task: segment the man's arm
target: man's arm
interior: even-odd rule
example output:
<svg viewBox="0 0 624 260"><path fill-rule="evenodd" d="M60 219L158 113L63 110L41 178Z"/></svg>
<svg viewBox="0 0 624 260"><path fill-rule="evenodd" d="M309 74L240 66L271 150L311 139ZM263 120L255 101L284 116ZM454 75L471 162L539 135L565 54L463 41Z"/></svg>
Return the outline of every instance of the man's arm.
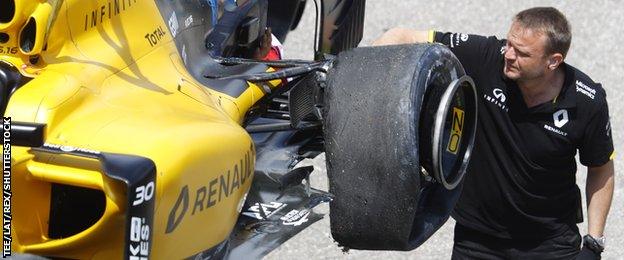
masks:
<svg viewBox="0 0 624 260"><path fill-rule="evenodd" d="M405 44L409 44L429 42L433 42L433 31L420 31L411 29L399 28L392 28L384 33L381 37L377 38L372 44L373 46L390 45Z"/></svg>
<svg viewBox="0 0 624 260"><path fill-rule="evenodd" d="M592 237L597 238L603 236L604 229L608 213L610 209L614 188L614 169L613 160L611 160L602 166L594 167L588 167L588 172L586 184L587 211L588 213L588 232Z"/></svg>
<svg viewBox="0 0 624 260"><path fill-rule="evenodd" d="M431 43L439 43L448 47L461 63L467 75L474 78L479 76L482 71L485 70L485 64L495 64L501 55L501 47L504 46L504 42L493 37L485 37L477 35L471 35L462 33L438 32L431 30L427 31L423 31L401 28L393 28L386 32L372 43L373 46L402 44Z"/></svg>

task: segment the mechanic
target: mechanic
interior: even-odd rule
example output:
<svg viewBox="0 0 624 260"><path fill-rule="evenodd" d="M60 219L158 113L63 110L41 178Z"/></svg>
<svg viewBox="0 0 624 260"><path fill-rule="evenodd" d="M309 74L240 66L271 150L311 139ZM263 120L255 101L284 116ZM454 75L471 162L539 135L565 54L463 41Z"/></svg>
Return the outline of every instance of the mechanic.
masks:
<svg viewBox="0 0 624 260"><path fill-rule="evenodd" d="M584 73L564 62L571 40L570 24L562 13L552 7L538 7L522 11L514 17L506 40L458 33L446 33L396 28L390 30L372 44L374 45L405 44L430 41L441 43L449 47L475 82L478 90L478 128L474 150L460 199L452 215L456 221L452 259L598 259L605 246L604 229L614 190L613 145L605 90ZM583 222L580 191L575 182L577 148L581 163L587 167L586 191L588 214L588 235L584 236L582 249L577 223Z"/></svg>

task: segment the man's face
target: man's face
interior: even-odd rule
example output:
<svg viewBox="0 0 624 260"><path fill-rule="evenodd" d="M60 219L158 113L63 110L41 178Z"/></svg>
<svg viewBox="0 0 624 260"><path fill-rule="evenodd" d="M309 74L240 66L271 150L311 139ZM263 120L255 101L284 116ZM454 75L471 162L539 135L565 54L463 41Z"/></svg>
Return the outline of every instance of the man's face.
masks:
<svg viewBox="0 0 624 260"><path fill-rule="evenodd" d="M547 55L545 55L546 37L542 32L524 28L514 21L507 36L507 43L504 57L505 63L503 71L505 76L514 80L528 80L541 77L548 69L549 60Z"/></svg>

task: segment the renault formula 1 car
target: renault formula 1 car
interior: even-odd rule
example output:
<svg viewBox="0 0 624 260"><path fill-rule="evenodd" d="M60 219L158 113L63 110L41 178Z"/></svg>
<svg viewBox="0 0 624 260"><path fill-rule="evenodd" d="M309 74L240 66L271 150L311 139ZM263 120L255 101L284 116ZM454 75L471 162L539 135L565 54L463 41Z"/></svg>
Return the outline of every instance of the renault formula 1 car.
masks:
<svg viewBox="0 0 624 260"><path fill-rule="evenodd" d="M0 92L5 131L4 158L10 158L9 171L5 162L4 195L11 202L4 215L4 244L15 254L70 259L168 259L259 258L322 217L312 209L321 203L330 203L331 234L341 247L378 250L411 250L419 246L446 221L456 201L472 147L476 126L476 93L473 83L451 52L439 44L356 48L362 38L365 0L321 0L317 5L315 60L254 60L268 26L281 41L295 28L303 12L306 0L250 0L228 1L200 0L1 0L0 5ZM301 159L314 157L325 151L330 191L317 190L309 186L310 167L293 168Z"/></svg>

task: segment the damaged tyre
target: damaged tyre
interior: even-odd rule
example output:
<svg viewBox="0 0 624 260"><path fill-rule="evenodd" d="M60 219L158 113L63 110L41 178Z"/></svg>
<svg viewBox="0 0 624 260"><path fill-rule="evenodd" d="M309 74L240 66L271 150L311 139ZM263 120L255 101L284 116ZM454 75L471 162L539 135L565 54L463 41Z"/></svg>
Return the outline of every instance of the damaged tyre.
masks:
<svg viewBox="0 0 624 260"><path fill-rule="evenodd" d="M340 54L329 73L325 95L325 125L324 131L330 192L336 196L330 205L330 218L332 235L341 245L355 249L410 250L416 248L428 238L447 220L461 190L461 185L473 145L476 126L477 107L474 83L465 73L456 57L446 48L437 44L409 45L360 48Z"/></svg>

